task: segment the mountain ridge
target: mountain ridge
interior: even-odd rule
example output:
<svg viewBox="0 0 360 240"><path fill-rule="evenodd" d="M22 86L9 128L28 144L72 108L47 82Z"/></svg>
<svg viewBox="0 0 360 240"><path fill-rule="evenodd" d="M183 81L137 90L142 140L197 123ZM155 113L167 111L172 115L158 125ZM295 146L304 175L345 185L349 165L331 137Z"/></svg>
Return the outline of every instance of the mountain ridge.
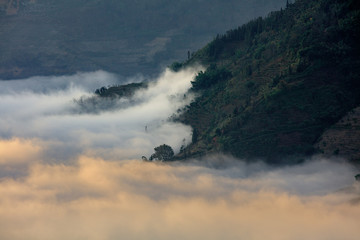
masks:
<svg viewBox="0 0 360 240"><path fill-rule="evenodd" d="M209 87L205 86L199 91L203 94L189 108L180 121L193 126L196 137L192 144L178 157L196 156L214 152L224 152L246 159L260 158L272 163L287 161L301 161L303 157L316 153L321 153L321 149L314 147L324 131L332 126L350 111L360 104L359 89L359 34L360 19L359 4L355 1L346 1L326 0L315 2L307 0L299 0L287 5L286 9L270 13L266 19L259 18L217 37L205 47L197 52L184 66L197 62L209 66L206 72L214 71L210 68L225 68L232 74L231 78L218 80ZM199 74L193 83L200 81ZM357 157L350 159L359 162Z"/></svg>
<svg viewBox="0 0 360 240"><path fill-rule="evenodd" d="M175 62L169 67L176 71L198 63L208 68L204 71L199 72L192 83L192 90L200 96L175 120L191 126L193 130L192 143L180 151L172 160L181 160L216 153L230 154L236 157L250 161L260 159L273 164L289 164L303 162L309 155L320 154L342 156L359 164L360 135L357 131L348 139L341 139L343 132L333 139L331 130L350 112L360 106L360 45L360 4L353 0L324 0L318 1L298 0L293 3L287 3L286 8L271 13L265 18L260 17L216 37L204 47L196 52L186 62ZM360 119L358 114L352 114L353 121L346 121L351 126L342 130L351 131L357 129L355 125ZM353 144L347 147L349 140Z"/></svg>

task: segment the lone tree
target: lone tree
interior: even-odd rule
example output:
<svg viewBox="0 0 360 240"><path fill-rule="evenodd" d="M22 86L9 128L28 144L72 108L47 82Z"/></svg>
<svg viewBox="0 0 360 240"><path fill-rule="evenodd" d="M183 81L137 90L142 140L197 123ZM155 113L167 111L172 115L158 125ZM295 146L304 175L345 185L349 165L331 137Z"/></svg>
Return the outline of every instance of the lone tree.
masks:
<svg viewBox="0 0 360 240"><path fill-rule="evenodd" d="M154 148L155 152L156 153L152 154L149 160L152 161L154 160L167 161L172 159L174 155L174 153L173 149L169 146L165 144L159 146Z"/></svg>

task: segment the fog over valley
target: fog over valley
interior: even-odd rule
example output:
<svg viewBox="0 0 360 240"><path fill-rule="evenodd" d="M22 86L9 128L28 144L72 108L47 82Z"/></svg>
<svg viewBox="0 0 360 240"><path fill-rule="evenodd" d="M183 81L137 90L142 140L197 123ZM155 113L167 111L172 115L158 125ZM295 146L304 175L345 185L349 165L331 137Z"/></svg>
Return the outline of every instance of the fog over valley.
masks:
<svg viewBox="0 0 360 240"><path fill-rule="evenodd" d="M359 38L360 4L354 0L295 0L177 0L0 0L0 240L116 240L120 239L161 240L199 239L214 240L305 240L359 240L360 192L360 83Z"/></svg>
<svg viewBox="0 0 360 240"><path fill-rule="evenodd" d="M118 108L108 112L106 105L94 113L82 113L82 107L77 100L81 98L94 97L93 93L89 91L93 85L93 81L97 81L107 85L114 84L114 76L105 72L81 73L76 75L63 77L51 77L43 81L43 90L26 86L40 79L35 78L5 82L1 97L1 136L5 138L19 137L24 138L37 138L45 141L50 145L54 144L54 150L60 147L66 154L73 150L75 154L80 154L86 151L93 151L97 149L104 154L115 156L121 152L124 156L132 158L141 157L140 154L149 155L154 147L163 143L171 145L174 149L179 150L182 140L189 141L191 131L190 127L177 123L166 121L177 110L182 108L192 100L191 94L184 97L191 85L190 82L198 70L193 68L176 74L168 70L161 75L156 81L150 83L147 89L140 90L132 97L131 102L127 99L120 99L111 101ZM107 105L107 99L96 97L99 104ZM51 156L52 159L58 156Z"/></svg>
<svg viewBox="0 0 360 240"><path fill-rule="evenodd" d="M341 159L325 159L317 156L301 165L282 167L268 166L260 162L247 164L230 156L214 155L201 159L194 159L183 162L145 162L141 160L141 155L150 156L155 146L165 143L173 147L177 153L182 143L191 141L192 128L188 126L168 121L168 117L191 102L195 98L187 93L194 75L202 68L189 69L175 73L168 70L152 81L147 89L140 89L132 96L133 100L117 99L118 108L105 109L94 113L83 113L75 99L95 96L90 90L93 86L91 79L107 84L117 84L114 75L104 72L81 73L62 77L36 78L6 82L0 96L0 132L1 136L0 145L0 239L166 239L200 238L215 239L262 239L302 239L306 238L327 239L355 239L359 232L357 221L360 211L360 185L353 180L356 170ZM32 81L44 81L42 88L30 87Z"/></svg>

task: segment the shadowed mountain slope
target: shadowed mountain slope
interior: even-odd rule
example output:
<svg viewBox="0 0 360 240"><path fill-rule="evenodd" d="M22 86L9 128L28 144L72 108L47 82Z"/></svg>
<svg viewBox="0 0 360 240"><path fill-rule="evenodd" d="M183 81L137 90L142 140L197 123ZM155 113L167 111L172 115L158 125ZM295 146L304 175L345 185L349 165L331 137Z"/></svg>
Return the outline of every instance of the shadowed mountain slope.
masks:
<svg viewBox="0 0 360 240"><path fill-rule="evenodd" d="M193 83L193 90L201 95L190 106L180 120L192 126L194 130L193 143L178 155L182 158L216 152L226 152L245 159L262 158L274 163L281 162L286 155L287 162L300 162L303 156L323 151L317 144L323 133L343 117L360 103L360 20L359 2L352 0L323 0L319 1L299 0L282 10L270 13L267 18L259 18L217 37L197 53L187 63L177 63L178 66L187 66L197 62L210 67L204 72L199 73ZM360 135L355 139L360 143ZM352 150L359 153L359 148ZM352 160L359 161L355 156Z"/></svg>
<svg viewBox="0 0 360 240"><path fill-rule="evenodd" d="M270 163L283 163L290 164L303 161L304 157L318 153L330 155L340 155L359 163L360 136L358 130L360 95L360 5L356 0L298 0L293 3L288 3L285 9L271 13L265 18L257 18L237 28L218 35L214 39L185 62L175 62L170 66L174 71L196 64L201 64L207 67L206 71L199 72L192 83L192 91L199 95L176 120L192 126L193 130L192 144L182 149L173 159L184 159L219 152L226 153L249 160L262 159Z"/></svg>

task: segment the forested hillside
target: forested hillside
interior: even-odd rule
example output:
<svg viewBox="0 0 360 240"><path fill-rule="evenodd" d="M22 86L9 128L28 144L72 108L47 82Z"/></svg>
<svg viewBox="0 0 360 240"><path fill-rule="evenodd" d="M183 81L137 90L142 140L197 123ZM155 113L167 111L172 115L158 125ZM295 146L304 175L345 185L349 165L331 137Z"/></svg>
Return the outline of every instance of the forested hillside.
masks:
<svg viewBox="0 0 360 240"><path fill-rule="evenodd" d="M186 62L172 64L174 70L198 63L207 66L207 70L198 74L193 83L193 90L200 95L179 120L192 126L194 130L192 143L177 156L183 158L215 152L226 152L245 159L262 158L274 163L279 162L286 156L287 161L301 161L301 157L322 151L318 144L323 133L336 123L350 111L360 105L360 15L359 0L298 0L293 3L288 3L285 9L271 13L265 18L257 18L246 24L218 36ZM352 152L360 151L355 147ZM334 154L341 154L338 149Z"/></svg>

